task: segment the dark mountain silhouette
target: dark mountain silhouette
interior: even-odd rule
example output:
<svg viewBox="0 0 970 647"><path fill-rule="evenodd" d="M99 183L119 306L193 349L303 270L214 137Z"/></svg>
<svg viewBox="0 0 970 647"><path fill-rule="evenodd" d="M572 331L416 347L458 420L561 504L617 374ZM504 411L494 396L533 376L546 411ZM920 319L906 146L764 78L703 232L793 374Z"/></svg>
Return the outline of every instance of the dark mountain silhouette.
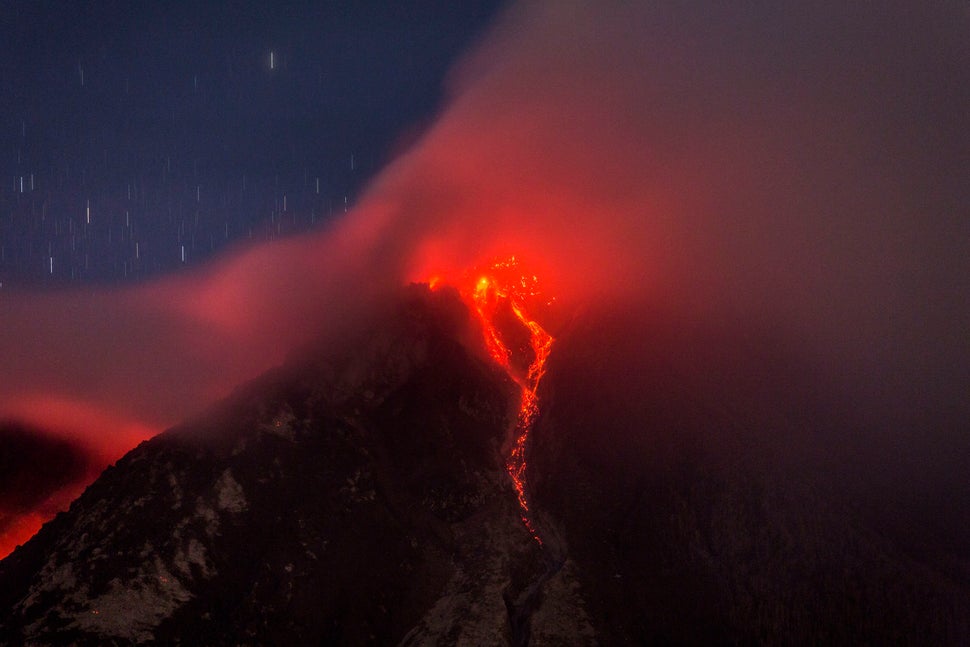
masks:
<svg viewBox="0 0 970 647"><path fill-rule="evenodd" d="M105 472L73 505L0 564L0 638L4 644L520 644L633 644L679 642L970 643L970 570L954 551L936 550L925 538L894 535L855 506L856 495L826 485L839 467L805 454L804 446L831 442L784 415L782 405L735 397L736 384L716 389L679 364L670 350L643 351L644 339L660 339L634 318L574 320L559 336L540 395L541 411L528 452L533 519L544 542L541 548L523 525L504 462L516 413L515 386L478 350L480 334L456 292L413 286L396 303L338 346L304 351L285 365L244 386L210 412L143 443Z"/></svg>

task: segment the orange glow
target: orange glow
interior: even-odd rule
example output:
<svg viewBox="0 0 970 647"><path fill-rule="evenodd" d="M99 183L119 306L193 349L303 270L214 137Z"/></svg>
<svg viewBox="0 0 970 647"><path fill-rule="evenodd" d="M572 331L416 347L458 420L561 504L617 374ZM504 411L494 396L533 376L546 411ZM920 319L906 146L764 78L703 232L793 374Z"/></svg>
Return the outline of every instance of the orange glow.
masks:
<svg viewBox="0 0 970 647"><path fill-rule="evenodd" d="M45 523L54 517L57 513L68 509L70 503L80 495L88 484L96 478L97 473L93 471L82 480L56 491L32 511L24 513L16 511L7 511L0 509L0 522L3 528L0 532L0 559L4 558L14 551L18 546L24 544L36 534Z"/></svg>
<svg viewBox="0 0 970 647"><path fill-rule="evenodd" d="M50 431L54 435L79 442L91 454L93 459L102 468L117 460L141 442L150 438L161 431L159 426L149 421L138 420L122 411L111 410L93 403L66 397L36 393L20 395L16 400L0 401L0 410L10 418L28 421Z"/></svg>
<svg viewBox="0 0 970 647"><path fill-rule="evenodd" d="M473 277L459 290L482 325L485 346L490 356L520 388L520 398L517 417L513 433L513 446L505 464L517 495L522 521L535 540L542 546L542 541L531 518L526 491L526 447L529 435L539 411L537 392L554 339L530 314L529 308L542 303L550 303L554 300L542 295L537 276L523 272L517 259L513 257L493 263L486 270L469 275ZM517 324L529 337L524 348L513 346ZM436 279L432 287L441 280Z"/></svg>
<svg viewBox="0 0 970 647"><path fill-rule="evenodd" d="M0 559L4 558L12 552L18 546L23 544L37 533L48 517L35 512L31 512L15 517L9 527L0 533Z"/></svg>
<svg viewBox="0 0 970 647"><path fill-rule="evenodd" d="M77 480L56 489L42 502L31 510L9 509L0 498L0 559L4 558L18 546L30 539L42 526L59 512L67 510L72 502L96 479L104 468L120 458L139 443L155 435L160 430L149 423L133 419L121 412L100 408L93 403L68 398L37 394L28 394L11 401L0 401L0 410L13 419L27 420L48 432L51 436L76 442L85 453L88 463L86 471Z"/></svg>

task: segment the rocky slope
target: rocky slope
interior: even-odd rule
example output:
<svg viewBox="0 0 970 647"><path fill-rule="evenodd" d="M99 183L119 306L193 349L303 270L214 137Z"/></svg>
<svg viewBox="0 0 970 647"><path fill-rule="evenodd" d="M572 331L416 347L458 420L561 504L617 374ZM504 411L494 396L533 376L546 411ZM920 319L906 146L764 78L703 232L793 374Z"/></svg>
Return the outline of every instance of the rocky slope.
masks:
<svg viewBox="0 0 970 647"><path fill-rule="evenodd" d="M944 515L936 526L926 522L926 510L904 508L901 494L912 490L905 470L889 471L851 416L851 406L826 420L816 392L784 352L757 359L751 384L751 352L734 336L685 337L681 331L659 330L654 317L623 316L576 330L560 342L550 366L544 418L533 433L531 456L533 501L558 531L579 571L589 614L602 644L970 644L970 531L949 532L966 508L950 499L959 491L935 485L928 502ZM695 357L695 371L684 358L685 350ZM591 384L601 386L590 399Z"/></svg>
<svg viewBox="0 0 970 647"><path fill-rule="evenodd" d="M82 497L0 565L0 624L3 643L108 644L151 642L197 644L426 643L479 644L512 640L506 599L515 599L542 565L538 548L521 524L500 451L510 417L510 386L483 360L469 354L458 341L471 333L464 308L453 294L434 295L417 289L376 328L361 333L340 351L299 360L244 387L215 411L140 445L102 475ZM573 585L561 584L556 603L562 607L546 631L551 636L588 631Z"/></svg>
<svg viewBox="0 0 970 647"><path fill-rule="evenodd" d="M600 324L577 327L559 341L542 392L542 409L529 455L534 518L545 543L541 549L523 526L504 463L515 413L513 386L477 350L479 334L455 293L414 287L394 306L335 350L308 352L241 389L209 413L142 444L105 472L72 506L0 564L0 644L243 644L562 645L691 642L746 643L970 643L970 573L966 562L906 549L819 485L826 480L795 468L765 437L792 437L791 421L764 416L758 407L718 407L696 380L670 369L670 357L650 357L621 345L604 356L596 340L624 338Z"/></svg>

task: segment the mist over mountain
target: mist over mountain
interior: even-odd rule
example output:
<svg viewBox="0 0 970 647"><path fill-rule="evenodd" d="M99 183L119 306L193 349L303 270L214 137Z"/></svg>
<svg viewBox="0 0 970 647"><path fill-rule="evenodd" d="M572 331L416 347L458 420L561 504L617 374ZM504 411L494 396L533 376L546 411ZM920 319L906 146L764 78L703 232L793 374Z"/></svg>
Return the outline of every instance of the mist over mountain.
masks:
<svg viewBox="0 0 970 647"><path fill-rule="evenodd" d="M572 1L510 3L448 75L439 114L403 145L340 216L306 235L235 247L202 266L145 283L35 292L5 290L0 315L0 418L66 441L102 468L147 438L198 412L315 338L336 338L408 282L452 277L497 257L525 257L567 311L596 311L596 320L624 319L611 334L636 340L645 324L683 333L671 363L726 401L783 402L784 416L824 433L827 443L807 442L803 433L765 433L779 444L801 446L840 465L830 487L865 481L868 513L912 534L932 532L954 551L966 546L970 421L970 267L968 194L970 17L960 3L889 1L874 9L827 1L759 7ZM87 226L86 197L80 196L67 228L50 220L40 194L26 194L34 168L19 168L3 184L9 196L57 231L106 231L95 199L92 229ZM266 118L299 139L299 149L331 146L333 140L310 141L313 106L298 100ZM637 384L642 364L660 344L630 345L618 359L637 403L648 393ZM217 198L196 181L177 184L195 211ZM900 524L892 519L897 506L924 516L925 524ZM21 139L34 128L15 114L7 134ZM0 555L23 539L0 530ZM302 191L317 192L313 176L297 168ZM41 511L32 508L15 522L38 527ZM46 255L48 273L57 246L38 245L32 253ZM233 212L240 198L233 194L219 209ZM317 68L311 56L289 70ZM95 145L85 154L102 160L106 152ZM180 77L195 95L194 74ZM127 180L111 185L127 197ZM209 224L225 233L222 217Z"/></svg>
<svg viewBox="0 0 970 647"><path fill-rule="evenodd" d="M109 463L116 463L62 514L0 564L0 643L165 643L629 644L658 643L969 644L970 528L970 169L970 12L950 0L855 6L833 1L759 6L557 0L510 3L449 75L441 111L368 181L347 211L308 234L237 247L196 268L140 284L4 294L0 309L0 444L17 450L2 457L0 551L11 551ZM476 270L517 265L529 266L504 288ZM3 184L16 202L31 184L27 168ZM194 182L178 189L204 206L205 188ZM515 301L525 295L542 303L526 317ZM87 213L78 209L69 221L86 232ZM316 182L298 169L303 188L317 196Z"/></svg>
<svg viewBox="0 0 970 647"><path fill-rule="evenodd" d="M716 356L729 334L687 333L632 312L618 317L591 311L562 325L541 391L541 412L528 450L530 494L541 547L525 529L504 463L515 415L515 385L484 355L478 325L455 291L415 285L337 345L305 349L207 412L140 445L104 473L78 500L0 564L0 636L4 644L181 644L638 644L646 642L965 642L970 636L970 573L965 555L890 528L860 505L869 477L841 488L831 485L845 467L827 451L834 438L796 406L740 379L750 368ZM694 372L682 353L701 353L706 375ZM785 367L771 375L812 382ZM729 365L739 379L721 382Z"/></svg>

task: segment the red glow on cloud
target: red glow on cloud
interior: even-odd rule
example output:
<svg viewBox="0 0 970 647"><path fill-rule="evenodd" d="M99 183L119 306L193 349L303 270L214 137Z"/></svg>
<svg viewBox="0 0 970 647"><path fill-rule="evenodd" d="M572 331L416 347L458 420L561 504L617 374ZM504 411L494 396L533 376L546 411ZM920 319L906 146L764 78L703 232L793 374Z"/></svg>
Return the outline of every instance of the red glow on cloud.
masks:
<svg viewBox="0 0 970 647"><path fill-rule="evenodd" d="M18 546L24 543L37 533L44 523L54 516L58 510L64 508L71 500L66 500L51 513L31 512L14 517L12 523L0 535L0 560L11 553Z"/></svg>
<svg viewBox="0 0 970 647"><path fill-rule="evenodd" d="M23 513L0 510L0 559L2 559L28 540L48 521L61 511L67 510L71 503L75 499L82 493L89 483L97 477L101 469L90 470L81 481L73 483L66 487L59 489L30 511Z"/></svg>
<svg viewBox="0 0 970 647"><path fill-rule="evenodd" d="M8 507L4 500L0 500L0 560L38 531L42 525L68 506L105 467L118 459L139 443L154 436L160 429L118 412L103 410L92 403L40 394L22 396L15 401L3 403L3 414L13 419L29 421L32 426L43 430L46 438L77 444L79 453L76 460L83 460L86 466L75 479L64 483L60 474L52 474L51 478L63 483L28 511ZM4 493L2 499L18 493ZM30 466L25 469L36 469L40 466Z"/></svg>
<svg viewBox="0 0 970 647"><path fill-rule="evenodd" d="M916 416L919 428L933 427L913 412L950 412L952 420L968 420L967 265L965 174L958 173L967 150L965 17L958 5L932 2L916 12L889 4L877 12L846 12L841 2L797 8L778 2L763 13L730 4L719 6L582 2L514 3L486 40L453 72L449 104L426 134L375 178L353 211L318 234L239 251L197 271L132 288L40 295L0 294L0 414L56 429L110 462L148 435L194 414L236 385L281 362L291 349L351 325L390 292L412 280L461 285L486 322L507 316L541 341L541 332L529 327L545 306L517 293L489 260L517 254L569 313L587 307L658 312L678 323L770 331L802 359L826 390L841 391L875 419ZM542 371L528 373L545 342L524 351L501 330L490 343L496 362L508 352L528 410ZM469 267L486 267L480 296L464 274ZM31 528L30 514L16 527Z"/></svg>
<svg viewBox="0 0 970 647"><path fill-rule="evenodd" d="M39 394L25 396L12 403L5 403L4 412L17 419L26 420L49 431L50 435L68 440L82 440L92 459L103 467L119 458L139 443L157 434L161 429L118 412L113 412L99 408L92 403Z"/></svg>

